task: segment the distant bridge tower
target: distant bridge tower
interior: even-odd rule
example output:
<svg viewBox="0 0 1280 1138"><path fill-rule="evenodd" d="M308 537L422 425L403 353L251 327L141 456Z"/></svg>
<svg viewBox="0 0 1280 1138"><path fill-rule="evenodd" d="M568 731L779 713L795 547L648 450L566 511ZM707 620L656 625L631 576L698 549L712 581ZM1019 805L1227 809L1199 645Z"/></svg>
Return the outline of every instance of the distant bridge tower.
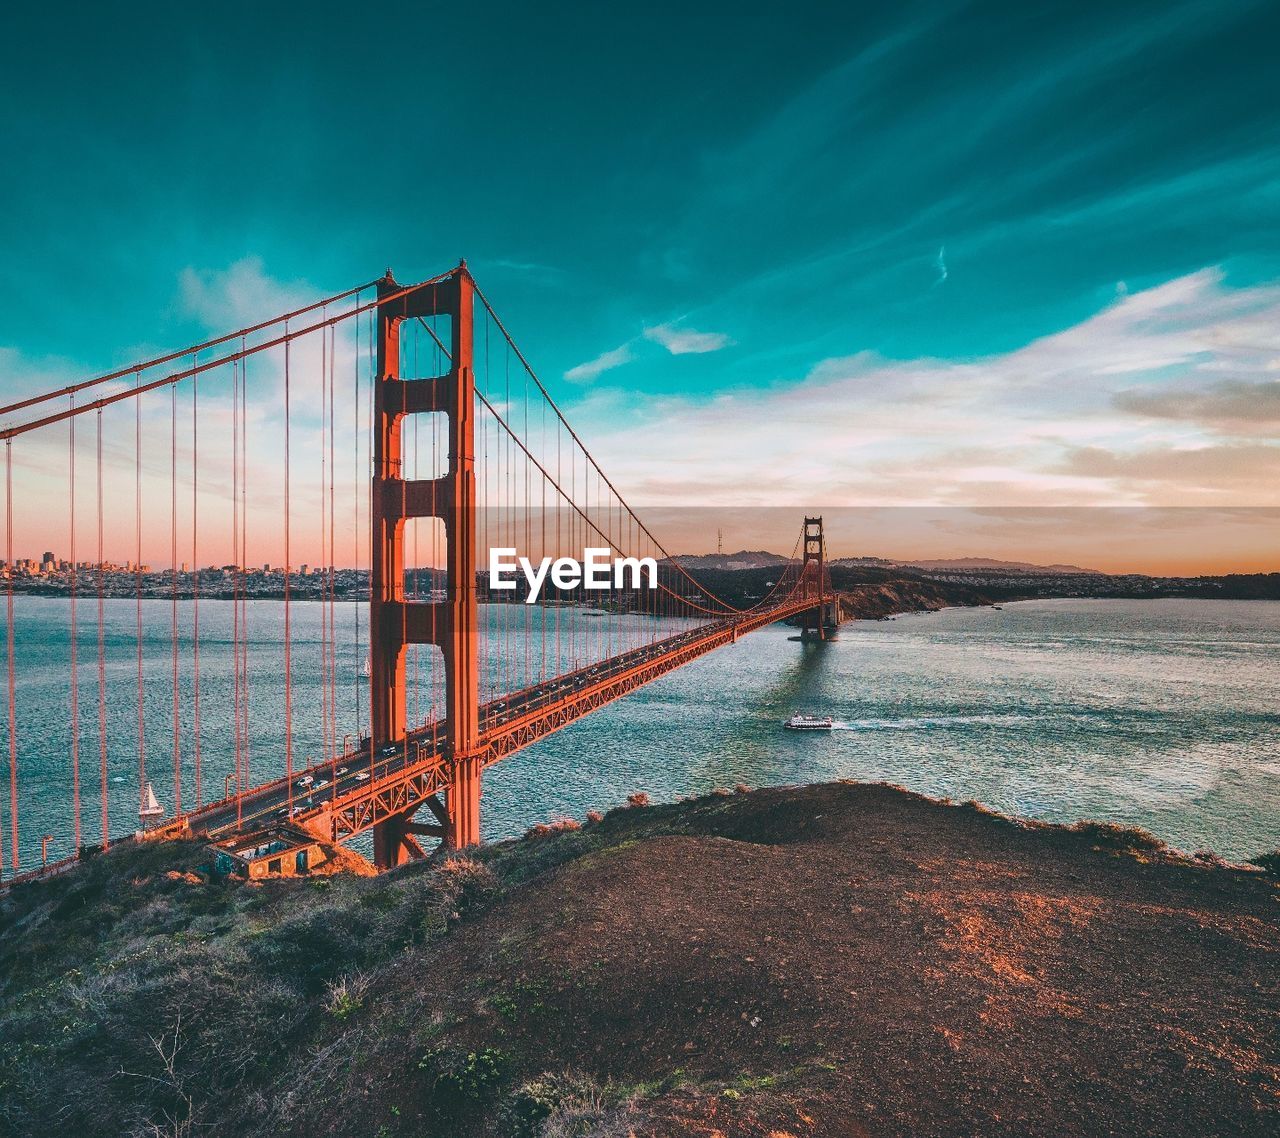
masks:
<svg viewBox="0 0 1280 1138"><path fill-rule="evenodd" d="M825 542L822 517L805 517L804 530L804 550L802 568L802 579L806 593L814 596L815 602L814 608L805 612L802 617L801 636L802 641L826 640L830 628L834 627L835 622L829 618L826 589Z"/></svg>
<svg viewBox="0 0 1280 1138"><path fill-rule="evenodd" d="M380 304L377 310L377 373L374 385L370 684L372 748L406 741L405 648L411 644L433 644L441 650L445 670L447 753L451 766L447 805L427 800L440 825L414 824L411 811L380 820L374 828L374 861L383 868L402 863L419 851L414 834L439 836L456 849L480 841L481 764L478 755L478 657L476 573L473 329L474 283L463 261L450 276ZM404 523L409 518L440 517L447 542L447 590L443 602L408 602L404 595ZM450 318L450 367L444 376L400 377L400 323L406 319L445 316ZM439 413L448 417L448 468L439 478L406 480L403 475L402 426L406 414ZM389 272L378 286L380 297L404 292Z"/></svg>

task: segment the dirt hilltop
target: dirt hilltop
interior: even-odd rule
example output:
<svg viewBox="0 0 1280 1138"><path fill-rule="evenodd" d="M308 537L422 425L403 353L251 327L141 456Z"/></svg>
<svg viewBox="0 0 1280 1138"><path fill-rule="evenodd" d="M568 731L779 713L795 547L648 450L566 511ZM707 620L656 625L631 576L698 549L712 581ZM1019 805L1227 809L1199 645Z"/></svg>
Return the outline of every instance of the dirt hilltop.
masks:
<svg viewBox="0 0 1280 1138"><path fill-rule="evenodd" d="M1275 876L1176 855L1142 832L1095 824L1067 828L1012 822L976 807L944 804L886 786L839 783L713 795L670 806L632 805L583 826L561 825L457 859L370 879L349 877L249 886L207 879L199 846L158 847L100 857L68 877L21 888L0 902L0 1133L454 1136L458 1135L818 1138L869 1135L1268 1135L1280 1132L1280 881Z"/></svg>

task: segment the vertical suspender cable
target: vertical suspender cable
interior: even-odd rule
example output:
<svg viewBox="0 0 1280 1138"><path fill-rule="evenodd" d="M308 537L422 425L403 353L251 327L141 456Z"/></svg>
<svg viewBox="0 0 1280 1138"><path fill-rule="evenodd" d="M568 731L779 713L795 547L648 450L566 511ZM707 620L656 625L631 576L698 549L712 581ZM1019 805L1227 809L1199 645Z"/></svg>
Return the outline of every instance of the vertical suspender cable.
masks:
<svg viewBox="0 0 1280 1138"><path fill-rule="evenodd" d="M320 494L319 507L320 525L319 538L320 542L321 594L320 600L321 630L320 661L321 723L321 759L326 762L333 758L336 766L336 754L331 756L329 746L330 734L327 671L328 652L327 599L324 592L325 541L327 440L327 371L328 337L327 330L322 330L321 338L320 392L321 396L320 415L321 428L320 443ZM327 318L327 308L323 314Z"/></svg>
<svg viewBox="0 0 1280 1138"><path fill-rule="evenodd" d="M102 409L98 408L96 416L97 508L97 574L98 676L98 705L101 827L102 847L104 851L109 847L109 799L105 652L105 600L103 450Z"/></svg>
<svg viewBox="0 0 1280 1138"><path fill-rule="evenodd" d="M420 679L419 656L419 645L415 643L413 647L413 681L414 701L413 724L415 730L420 724L420 707L419 684ZM415 604L420 601L419 584L419 519L415 518L413 524L413 595ZM413 479L420 479L421 475L418 467L419 455L419 414L413 417ZM414 349L414 361L413 376L415 380L420 380L418 328L415 324L413 345Z"/></svg>
<svg viewBox="0 0 1280 1138"><path fill-rule="evenodd" d="M171 397L171 584L171 647L172 669L172 732L174 811L175 816L182 814L180 733L181 729L180 710L178 625L178 570L177 486L177 385L170 387Z"/></svg>
<svg viewBox="0 0 1280 1138"><path fill-rule="evenodd" d="M69 433L69 500L70 612L70 701L74 834L73 850L78 852L82 843L81 823L79 709L79 699L77 602L76 527L76 495L75 472L76 463L75 434L75 417L68 419ZM70 400L74 406L74 394Z"/></svg>
<svg viewBox="0 0 1280 1138"><path fill-rule="evenodd" d="M203 799L200 723L200 676L199 655L200 633L199 622L200 574L198 538L198 375L193 375L192 400L192 536L191 559L192 609L193 724L192 729L196 807L201 807ZM192 354L192 366L196 365L196 353Z"/></svg>
<svg viewBox="0 0 1280 1138"><path fill-rule="evenodd" d="M334 591L338 576L337 519L337 507L334 503L334 491L337 481L338 456L334 444L334 432L339 424L333 404L335 389L334 380L335 366L334 357L338 351L338 329L329 328L329 584L329 705L334 751L338 749L338 626L334 621L338 614L334 599Z"/></svg>
<svg viewBox="0 0 1280 1138"><path fill-rule="evenodd" d="M8 568L6 595L7 694L9 758L11 869L15 875L20 869L17 766L17 730L15 684L13 562L12 475L12 440L6 440L6 564Z"/></svg>
<svg viewBox="0 0 1280 1138"><path fill-rule="evenodd" d="M361 323L358 316L354 320L355 330L354 375L353 379L354 403L353 407L355 442L354 448L353 509L354 514L353 531L355 568L358 574L360 566L360 442L361 438L360 415L360 331ZM353 607L355 645L355 666L353 674L357 736L357 749L359 749L359 739L363 732L363 709L360 695L361 655L361 634L359 618L359 605ZM372 766L372 745L369 750L370 766Z"/></svg>
<svg viewBox="0 0 1280 1138"><path fill-rule="evenodd" d="M290 342L287 338L284 345L284 405L285 419L284 442L284 599L285 745L286 773L288 780L288 801L292 807L293 789L291 638L291 616L290 593L291 561L290 532L290 491L291 485L290 466ZM289 327L286 321L285 332L287 337Z"/></svg>
<svg viewBox="0 0 1280 1138"><path fill-rule="evenodd" d="M240 597L243 555L240 545L240 439L239 394L241 361L233 361L232 470L232 546L234 573L232 585L233 619L233 751L237 789L237 810L239 819L240 787L242 767L241 750L242 737L241 720L240 647Z"/></svg>
<svg viewBox="0 0 1280 1138"><path fill-rule="evenodd" d="M374 389L377 378L375 347L376 338L375 329L376 313L370 309L366 349L368 357L368 372L370 379L367 398L369 431L365 436L368 440L367 464L362 476L367 497L368 525L370 534L368 588L369 607L365 610L371 614L373 598L373 559L372 532L374 503L372 482L373 468L373 444L372 437L374 418ZM372 703L374 686L372 676L373 661L371 656L372 638L372 629L368 628L370 658L369 707L369 752L371 769L374 763L375 743L373 735L373 722ZM377 808L376 797L372 802L375 817Z"/></svg>
<svg viewBox="0 0 1280 1138"><path fill-rule="evenodd" d="M141 396L135 398L135 574L136 653L137 669L138 770L139 774L139 794L140 808L146 805L146 763L143 673L144 669L142 598L142 482L141 437L142 433ZM141 384L141 375L139 371L135 375L137 385Z"/></svg>
<svg viewBox="0 0 1280 1138"><path fill-rule="evenodd" d="M247 500L249 436L247 411L248 365L246 357L241 363L240 417L241 459L240 486L241 499L240 520L240 543L242 563L241 584L241 647L242 741L241 753L243 765L237 811L242 813L243 793L250 784L251 763L250 746L250 722L248 653L249 641L247 588L245 584L248 566L247 541L248 504Z"/></svg>

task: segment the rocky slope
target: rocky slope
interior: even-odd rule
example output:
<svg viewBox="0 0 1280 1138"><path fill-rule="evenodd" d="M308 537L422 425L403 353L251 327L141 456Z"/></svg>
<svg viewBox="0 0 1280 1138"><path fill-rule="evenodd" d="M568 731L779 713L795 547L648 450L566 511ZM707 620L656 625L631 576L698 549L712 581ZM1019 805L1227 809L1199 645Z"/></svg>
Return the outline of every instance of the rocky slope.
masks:
<svg viewBox="0 0 1280 1138"><path fill-rule="evenodd" d="M580 827L561 825L448 862L418 865L374 879L342 877L251 886L209 879L199 846L153 847L110 854L63 878L20 888L0 901L0 1131L11 1134L328 1135L723 1136L1276 1134L1280 1121L1277 877L1172 854L1144 833L1088 824L1070 829L1021 823L886 787L844 783L715 795L671 806L632 805Z"/></svg>

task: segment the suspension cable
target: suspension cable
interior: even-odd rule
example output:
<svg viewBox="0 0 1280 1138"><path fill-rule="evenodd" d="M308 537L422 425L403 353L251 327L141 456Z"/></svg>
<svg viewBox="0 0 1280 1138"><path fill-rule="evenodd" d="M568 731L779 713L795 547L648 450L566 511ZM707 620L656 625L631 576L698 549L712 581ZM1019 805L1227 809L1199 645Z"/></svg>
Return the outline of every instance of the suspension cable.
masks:
<svg viewBox="0 0 1280 1138"><path fill-rule="evenodd" d="M677 571L703 592L711 593L680 565L657 539L625 500L599 465L584 442L565 418L558 405L552 397L496 313L478 284L472 279L473 288L494 323L512 349L524 368L569 434L576 443L601 479L642 532L652 541L655 547ZM714 595L710 594L718 603L733 611L740 611Z"/></svg>
<svg viewBox="0 0 1280 1138"><path fill-rule="evenodd" d="M430 281L403 288L376 300L359 305L337 316L311 324L292 333L250 346L245 343L244 334L240 334L242 347L237 351L145 383L141 383L110 396L105 396L67 411L53 414L12 427L0 430L0 440L7 440L84 413L143 395L150 391L177 383L192 376L212 370L234 360L252 356L279 347L287 341L301 338L311 333L355 317L421 289ZM144 364L125 370L124 375L133 374L140 377ZM184 355L190 352L189 348L178 355Z"/></svg>
<svg viewBox="0 0 1280 1138"><path fill-rule="evenodd" d="M73 395L84 390L171 362L184 356L206 350L260 331L358 293L377 282L370 282L275 318L207 341L201 344L146 361L132 364L122 369L53 391L34 396L0 407L0 417L64 396Z"/></svg>

